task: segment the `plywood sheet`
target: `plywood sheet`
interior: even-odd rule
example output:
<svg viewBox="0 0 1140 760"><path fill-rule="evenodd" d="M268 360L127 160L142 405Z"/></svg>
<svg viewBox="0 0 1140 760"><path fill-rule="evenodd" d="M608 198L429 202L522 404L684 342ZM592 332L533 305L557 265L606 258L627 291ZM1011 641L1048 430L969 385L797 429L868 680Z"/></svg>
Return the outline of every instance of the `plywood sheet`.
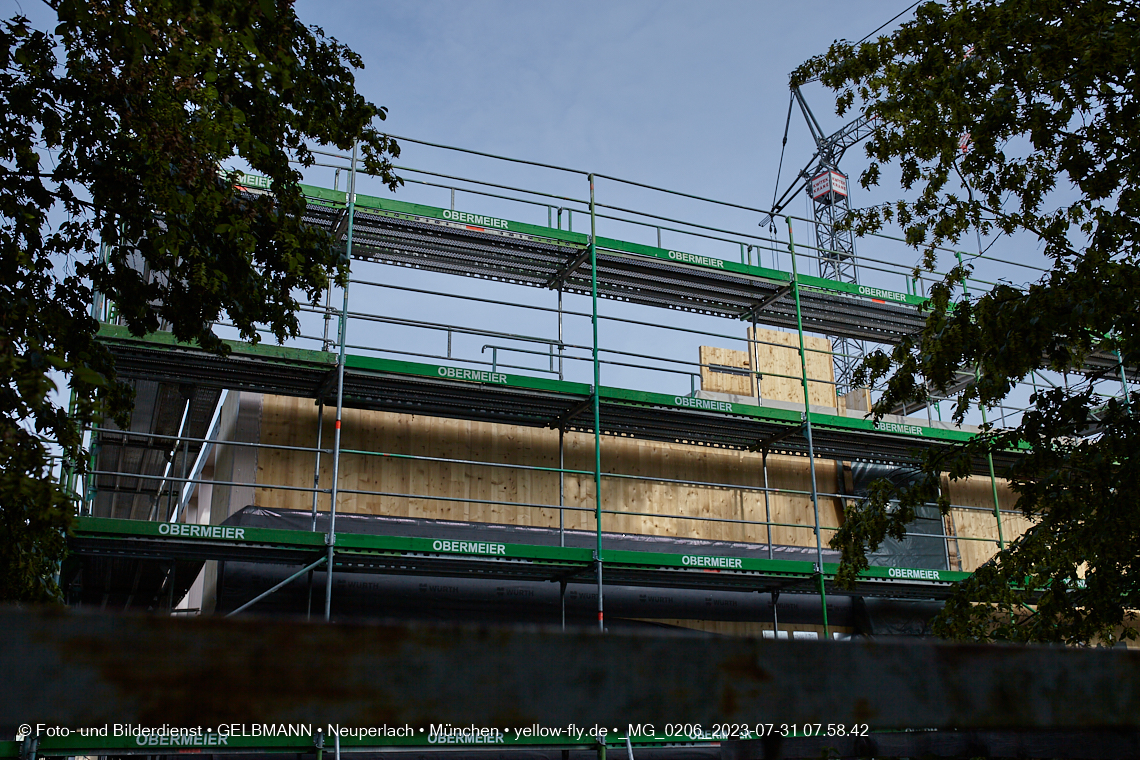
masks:
<svg viewBox="0 0 1140 760"><path fill-rule="evenodd" d="M844 411L859 412L870 412L872 405L872 400L869 388L863 387L853 389L839 399L840 409Z"/></svg>
<svg viewBox="0 0 1140 760"><path fill-rule="evenodd" d="M343 430L343 449L378 452L382 455L347 453L342 457L338 509L349 512L552 527L559 525L559 478L556 472L513 469L492 464L558 467L558 432L553 430L346 409ZM604 478L602 494L604 530L635 534L662 535L805 546L815 546L815 518L810 496L811 480L806 458L771 455L768 459L768 493L765 499L762 460L759 454L607 436L603 437L603 472L644 478ZM974 570L996 553L998 537L989 478L977 477L943 484L945 493L956 506L947 517L952 552L962 570ZM309 488L313 483L315 459L313 453L266 449L259 454L256 504L306 510L312 508L312 493L272 489L273 484ZM566 434L565 466L588 473L565 476L565 527L594 531L593 435ZM263 444L314 446L316 438L317 407L303 399L265 396L260 429ZM843 518L837 498L820 497L821 541L826 545ZM838 473L834 461L816 461L817 481L821 493L835 493ZM1029 526L1021 516L1002 513L1002 537L1010 542ZM1000 480L998 490L1003 509L1015 507L1015 494ZM320 488L330 488L331 457L322 456ZM332 445L332 418L326 414L322 445ZM413 456L469 460L488 464L420 460ZM328 510L329 495L318 494L319 510Z"/></svg>
<svg viewBox="0 0 1140 760"><path fill-rule="evenodd" d="M344 512L555 527L559 524L559 480L557 472L517 469L493 464L556 468L558 464L558 432L552 430L360 410L344 411L338 509ZM603 530L633 534L664 535L762 543L770 539L765 517L770 514L772 543L815 546L815 519L810 497L810 472L805 458L774 456L768 458L769 495L766 503L761 455L752 453L603 436L602 472L647 478L603 478ZM308 488L313 485L315 456L309 452L263 449L258 460L257 505L311 510L312 492L273 489L281 485ZM595 530L594 440L592 434L565 435L565 467L589 473L565 476L565 527L573 529ZM314 446L318 415L310 400L265 396L261 441L267 445ZM821 539L826 543L842 516L835 499L820 498ZM817 473L820 484L835 482L834 462L818 461ZM331 456L321 457L320 488L328 489L331 482ZM325 415L322 443L328 448L332 442L332 415ZM415 456L476 461L471 463L426 461ZM318 494L319 510L328 511L330 495ZM350 453L359 449L380 454Z"/></svg>
<svg viewBox="0 0 1140 760"><path fill-rule="evenodd" d="M997 519L993 512L994 506L993 487L988 477L973 476L956 481L943 480L943 492L954 506L947 517L957 537L956 541L961 569L972 572L991 558L998 550L999 531ZM1019 536L1032 524L1019 514L1007 514L1004 510L1001 514L1001 537L1007 543ZM1002 510L1015 508L1017 497L1006 481L1000 479L996 481L999 503Z"/></svg>
<svg viewBox="0 0 1140 760"><path fill-rule="evenodd" d="M702 390L746 396L757 396L757 384L752 376L716 371L713 367L718 366L740 368L748 372L751 368L748 352L708 346L699 346L699 358L701 366L701 386Z"/></svg>
<svg viewBox="0 0 1140 760"><path fill-rule="evenodd" d="M759 328L754 332L750 326L746 332L756 356L755 367L763 376L761 383L761 394L763 398L796 403L803 403L803 367L800 360L798 334ZM807 373L810 404L837 407L834 378L834 368L831 342L824 338L804 335L805 362Z"/></svg>

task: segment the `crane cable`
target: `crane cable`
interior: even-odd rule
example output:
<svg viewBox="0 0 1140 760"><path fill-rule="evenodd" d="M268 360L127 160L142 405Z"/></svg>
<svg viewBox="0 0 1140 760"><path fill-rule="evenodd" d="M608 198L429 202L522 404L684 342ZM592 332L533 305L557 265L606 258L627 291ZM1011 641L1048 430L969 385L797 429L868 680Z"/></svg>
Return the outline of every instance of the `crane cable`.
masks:
<svg viewBox="0 0 1140 760"><path fill-rule="evenodd" d="M922 0L918 0L908 7L873 31L868 34L857 43L855 44L860 44L865 41L878 32L908 12L914 9Z"/></svg>
<svg viewBox="0 0 1140 760"><path fill-rule="evenodd" d="M853 44L859 45L866 41L871 37L901 17L915 8L923 0L918 0L871 32L866 35L860 40ZM803 85L820 80L818 76L806 80Z"/></svg>
<svg viewBox="0 0 1140 760"><path fill-rule="evenodd" d="M779 182L782 171L782 163L784 159L790 124L790 118L794 103L794 96L790 91L789 96L789 104L784 133L782 143L777 175L774 188L772 208L775 209L779 187ZM769 223L771 232L775 235L774 212L769 215Z"/></svg>

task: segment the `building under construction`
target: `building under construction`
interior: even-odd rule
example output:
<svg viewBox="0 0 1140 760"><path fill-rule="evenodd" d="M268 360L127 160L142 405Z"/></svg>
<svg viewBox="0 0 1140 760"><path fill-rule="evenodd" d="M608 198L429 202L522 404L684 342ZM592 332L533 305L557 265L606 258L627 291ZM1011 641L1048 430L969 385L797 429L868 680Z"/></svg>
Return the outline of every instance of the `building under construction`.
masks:
<svg viewBox="0 0 1140 760"><path fill-rule="evenodd" d="M319 618L526 622L623 628L669 627L725 634L807 637L924 633L940 598L1027 526L1000 474L1016 452L976 462L973 478L943 483L951 510L922 509L907 538L883 545L853 591L834 587L839 554L827 547L848 503L863 497L875 479L906 480L922 449L964 441L978 429L942 421L938 403L871 420L872 390L850 385L851 349L889 344L921 327L929 280L915 278L900 242L871 237L863 255L821 247L820 219L796 220L742 232L605 205L595 175L581 176L581 199L410 170L409 186L451 201L435 206L345 192L336 186L358 180L352 158L328 155L332 187L305 186L309 223L330 231L352 261L348 288L331 285L325 303L305 310L302 335L285 346L234 342L225 358L178 344L165 332L136 339L116 323L113 303L96 303L104 340L137 393L130 429L93 428L89 475L73 485L86 497L62 579L71 603L87 607L193 614L259 614ZM246 175L248 193L268 192L262 178ZM816 239L794 240L798 222L817 231ZM834 279L839 254L855 282ZM990 410L991 422L1007 421L1016 410ZM828 177L832 200L842 190Z"/></svg>

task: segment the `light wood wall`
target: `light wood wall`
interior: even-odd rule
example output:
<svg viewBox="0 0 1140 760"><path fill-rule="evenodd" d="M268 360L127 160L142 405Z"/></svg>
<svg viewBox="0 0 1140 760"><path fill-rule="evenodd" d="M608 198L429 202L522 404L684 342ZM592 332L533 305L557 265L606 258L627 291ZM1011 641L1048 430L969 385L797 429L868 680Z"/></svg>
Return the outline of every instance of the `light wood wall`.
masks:
<svg viewBox="0 0 1140 760"><path fill-rule="evenodd" d="M747 370L751 369L748 352L709 346L699 346L699 360L701 365L701 390L747 396L757 396L757 389L754 377L716 371L708 365L717 365L728 367L735 367Z"/></svg>
<svg viewBox="0 0 1140 760"><path fill-rule="evenodd" d="M805 458L770 455L768 461L769 494L766 508L764 492L739 489L764 486L760 454L610 436L602 437L602 468L609 473L723 484L714 486L613 478L603 478L603 511L603 531L763 543L770 539L764 516L770 514L772 543L814 547L814 514L809 496L811 475ZM559 526L559 478L556 472L346 453L342 455L338 510L343 512L550 527ZM558 431L546 429L350 409L344 411L342 449L553 468L558 467ZM990 479L974 476L968 480L944 483L944 492L957 507L945 518L946 533L960 537L949 544L954 569L973 571L997 552L997 532ZM273 484L307 488L313 486L314 454L262 448L257 459L256 505L305 510L312 508L312 493L272 489ZM564 484L565 527L594 531L593 435L570 433L565 435L565 467L590 473L566 475ZM261 405L260 440L265 445L316 446L317 408L310 399L265 396ZM837 499L820 498L822 538L825 545L843 519ZM817 459L816 469L821 491L837 492L837 463ZM1002 513L1002 535L1008 543L1030 525L1022 516ZM1005 481L997 482L1002 509L1010 509L1017 501ZM327 489L331 481L331 457L323 456L319 487ZM333 434L332 416L326 413L321 443L330 448ZM328 494L319 494L318 509L328 511Z"/></svg>
<svg viewBox="0 0 1140 760"><path fill-rule="evenodd" d="M603 515L603 531L767 543L764 493L731 487L764 485L760 454L603 436L604 472L731 485L714 487L627 479L603 479L603 509L625 513ZM353 454L343 454L338 511L464 521L558 527L558 473ZM342 443L344 449L548 467L558 467L558 433L552 430L359 410L345 410ZM980 476L964 481L945 482L945 492L953 504L979 509L953 508L946 519L947 533L961 537L949 546L956 565L971 572L997 552L997 532L990 480ZM810 472L804 457L768 456L769 496L773 544L814 546L814 517L810 499ZM267 488L277 484L306 488L313 484L314 456L306 452L261 449L254 503L260 506L308 510L313 506L311 493ZM265 396L260 442L275 445L315 446L317 414L310 400ZM592 474L565 476L565 506L565 527L594 531L594 479ZM565 442L566 468L588 471L593 467L593 435L568 433ZM825 546L843 518L836 499L820 498L822 537ZM822 491L836 491L836 462L816 460L817 479ZM1008 543L1030 525L1021 515L1002 514L1002 535ZM1002 509L1011 508L1017 501L1005 482L997 482ZM320 487L327 489L331 482L331 457L323 456ZM326 416L322 443L332 444L332 420ZM329 495L319 494L318 509L327 511ZM510 503L483 504L458 499ZM358 495L350 491L383 492Z"/></svg>
<svg viewBox="0 0 1140 760"><path fill-rule="evenodd" d="M753 334L753 328L748 327L745 334L748 340L754 340L755 363L749 362L749 352L706 346L700 348L702 390L749 396L756 396L754 378L713 371L706 365L712 364L749 369L754 365L763 376L760 382L760 396L767 399L801 404L803 400L802 373L798 334L759 328ZM837 407L831 342L824 338L805 336L804 341L810 401L815 405Z"/></svg>
<svg viewBox="0 0 1140 760"><path fill-rule="evenodd" d="M803 374L799 353L799 335L795 333L759 328L754 332L750 326L747 330L747 339L756 341L753 345L756 355L756 368L765 375L761 384L761 397L782 401L803 402L802 378ZM820 337L804 336L805 360L808 381L810 404L836 407L835 381L831 341Z"/></svg>
<svg viewBox="0 0 1140 760"><path fill-rule="evenodd" d="M959 536L949 542L952 568L973 571L990 559L998 550L997 522L993 513L993 493L990 478L976 477L954 482L944 479L944 491L953 504L968 508L954 509L943 519L947 535ZM715 364L750 369L755 365L764 376L760 384L761 398L797 403L803 402L798 337L796 333L759 329L755 332L755 364L750 361L749 352L706 346L699 347L701 365ZM869 389L855 389L842 398L836 398L830 342L822 338L805 336L806 354L811 403L821 405L866 412L871 407ZM702 365L702 390L755 397L756 389L753 378L714 371ZM1019 515L1002 513L1001 535L1006 542L1022 534L1031 523ZM999 501L1004 509L1011 509L1016 503L1016 496L1004 480L997 481ZM817 463L820 484L835 482L830 473L824 473ZM793 460L786 466L806 468L806 462ZM749 341L754 337L750 326L746 331ZM792 377L772 377L773 373Z"/></svg>
<svg viewBox="0 0 1140 760"><path fill-rule="evenodd" d="M974 509L952 508L945 519L948 534L958 535L958 540L951 542L952 550L956 543L962 570L973 572L998 552L998 537L997 520L994 514L993 486L989 477L973 476L967 479L951 481L947 478L943 478L943 492L952 504ZM1019 536L1032 524L1021 515L1001 512L1001 536L1007 543ZM1003 510L1011 509L1016 505L1017 497L1005 480L996 480L999 504Z"/></svg>
<svg viewBox="0 0 1140 760"><path fill-rule="evenodd" d="M687 485L648 480L603 478L602 508L626 513L603 515L603 531L766 543L765 508L764 492L739 490L731 486L763 486L764 480L760 454L604 436L602 444L603 472L725 484L730 486ZM553 527L558 527L559 480L558 473L342 453L338 510L344 512ZM342 431L342 449L549 467L558 467L558 432L554 430L361 410L345 410ZM805 458L768 456L769 486L781 490L768 496L771 521L787 524L771 528L775 544L814 546L814 518L810 498L810 474ZM306 510L313 506L310 493L270 489L269 485L312 486L315 455L305 452L262 449L258 458L257 505ZM294 446L315 446L317 411L311 400L266 395L263 404L261 443ZM570 529L595 530L593 473L565 476L565 506L565 526ZM569 433L565 437L566 468L593 471L593 435ZM822 525L837 527L842 515L834 499L820 502ZM820 483L835 483L835 463L820 460L816 472ZM323 456L320 488L328 488L331 481L331 457ZM327 448L332 442L332 419L326 414L322 442ZM328 494L319 495L319 510L328 510ZM484 504L454 499L509 502L505 504ZM823 531L825 544L833 531ZM747 522L719 522L708 518Z"/></svg>

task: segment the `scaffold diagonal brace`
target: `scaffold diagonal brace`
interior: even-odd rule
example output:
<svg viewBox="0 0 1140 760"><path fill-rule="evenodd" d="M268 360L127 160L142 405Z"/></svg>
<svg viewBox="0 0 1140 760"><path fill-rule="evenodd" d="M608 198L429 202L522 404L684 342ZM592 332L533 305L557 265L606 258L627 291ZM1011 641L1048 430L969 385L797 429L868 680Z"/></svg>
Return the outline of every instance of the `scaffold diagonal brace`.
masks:
<svg viewBox="0 0 1140 760"><path fill-rule="evenodd" d="M806 424L802 424L797 426L788 428L780 432L759 441L751 447L750 451L762 451L768 449L774 444L785 439L801 433L805 430Z"/></svg>
<svg viewBox="0 0 1140 760"><path fill-rule="evenodd" d="M792 289L792 284L790 283L781 288L771 295L745 312L741 314L739 318L743 320L749 319L765 310L774 303L790 293Z"/></svg>
<svg viewBox="0 0 1140 760"><path fill-rule="evenodd" d="M593 397L589 396L579 402L563 414L551 421L547 427L554 429L560 429L579 414L589 408L592 403Z"/></svg>
<svg viewBox="0 0 1140 760"><path fill-rule="evenodd" d="M585 248L579 254L569 265L554 275L546 284L547 289L560 289L578 268L590 258L591 246L591 242L587 241Z"/></svg>

